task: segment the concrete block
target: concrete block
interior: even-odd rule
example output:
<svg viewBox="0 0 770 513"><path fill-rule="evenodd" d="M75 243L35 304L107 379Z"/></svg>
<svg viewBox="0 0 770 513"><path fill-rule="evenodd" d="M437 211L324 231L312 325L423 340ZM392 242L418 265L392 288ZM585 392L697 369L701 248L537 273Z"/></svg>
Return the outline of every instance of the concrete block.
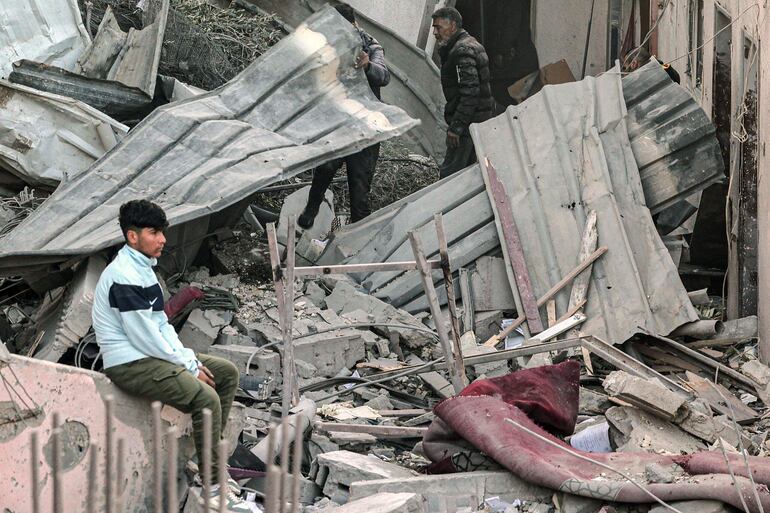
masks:
<svg viewBox="0 0 770 513"><path fill-rule="evenodd" d="M420 495L413 493L383 493L373 495L348 503L336 508L327 509L321 510L321 513L360 513L364 512L369 513L426 513L423 504L423 500Z"/></svg>
<svg viewBox="0 0 770 513"><path fill-rule="evenodd" d="M337 282L333 292L326 299L327 306L338 314L342 315L357 310L366 311L367 317L378 323L391 323L411 325L421 328L426 327L412 315L359 290L347 282ZM417 348L434 343L434 337L427 333L408 329L380 327L376 327L372 330L388 339L391 333L397 333L401 344L408 348Z"/></svg>
<svg viewBox="0 0 770 513"><path fill-rule="evenodd" d="M350 488L350 499L355 500L378 493L389 492L400 492L419 493L425 500L428 512L437 512L442 511L448 497L454 499L458 508L469 508L472 512L485 498L499 496L502 501L511 502L518 499L530 501L549 501L554 491L531 484L507 472L501 471L478 471L457 474L435 475L423 475L415 477L382 479L353 482Z"/></svg>
<svg viewBox="0 0 770 513"><path fill-rule="evenodd" d="M613 407L608 410L605 415L611 427L610 432L610 437L619 452L626 452L643 451L653 453L665 452L675 454L696 452L705 448L705 444L682 430L677 426L639 409L627 407Z"/></svg>
<svg viewBox="0 0 770 513"><path fill-rule="evenodd" d="M281 359L278 353L268 350L260 350L254 346L222 345L214 345L208 350L208 354L226 359L234 363L242 374L246 374L247 369L246 366L250 357L254 354L248 373L259 377L272 378L276 385L282 382L281 363Z"/></svg>
<svg viewBox="0 0 770 513"><path fill-rule="evenodd" d="M198 309L194 309L189 316L179 333L180 340L185 347L189 348L198 353L208 353L208 349L214 344L224 323L219 323L220 319L216 318L210 314L206 315L203 310Z"/></svg>
<svg viewBox="0 0 770 513"><path fill-rule="evenodd" d="M707 500L692 500L690 501L670 501L669 504L678 510L683 513L730 513L736 510L719 501ZM657 505L651 509L649 513L666 513L671 510L662 506Z"/></svg>
<svg viewBox="0 0 770 513"><path fill-rule="evenodd" d="M277 344L282 343L283 339L281 331L277 325L270 323L262 323L256 322L254 323L249 323L246 327L247 332L249 337L253 339L259 346L269 344Z"/></svg>
<svg viewBox="0 0 770 513"><path fill-rule="evenodd" d="M381 479L411 478L417 474L398 465L385 462L373 456L368 456L348 451L337 451L319 455L316 461L318 468L315 478L315 483L322 487L325 495L335 502L342 504L348 502L349 492L351 486L354 482Z"/></svg>
<svg viewBox="0 0 770 513"><path fill-rule="evenodd" d="M339 445L331 441L329 437L319 433L313 432L310 437L308 446L311 462L315 462L318 456L325 453L330 453L339 451Z"/></svg>
<svg viewBox="0 0 770 513"><path fill-rule="evenodd" d="M305 295L308 299L313 304L319 308L326 308L326 291L319 285L314 281L309 281L306 286Z"/></svg>
<svg viewBox="0 0 770 513"><path fill-rule="evenodd" d="M770 368L757 360L752 360L743 364L740 369L742 373L762 386L767 386L770 382Z"/></svg>
<svg viewBox="0 0 770 513"><path fill-rule="evenodd" d="M313 364L306 362L302 360L296 359L295 362L295 366L299 377L305 379L310 379L315 377L317 373L317 368Z"/></svg>
<svg viewBox="0 0 770 513"><path fill-rule="evenodd" d="M682 474L681 469L677 472L675 466L666 467L656 463L652 463L645 466L645 477L648 483L673 483L677 474Z"/></svg>
<svg viewBox="0 0 770 513"><path fill-rule="evenodd" d="M713 422L713 417L710 410L703 411L703 409L697 408L690 404L686 404L684 409L685 413L683 417L675 421L684 431L712 444L716 439L716 429Z"/></svg>
<svg viewBox="0 0 770 513"><path fill-rule="evenodd" d="M603 387L611 396L616 397L667 420L673 420L679 417L687 397L672 392L656 381L639 378L622 371L614 371L604 380Z"/></svg>
<svg viewBox="0 0 770 513"><path fill-rule="evenodd" d="M599 393L587 388L581 387L579 391L579 410L581 413L592 414L598 414L603 415L613 404L609 400L607 395Z"/></svg>
<svg viewBox="0 0 770 513"><path fill-rule="evenodd" d="M390 410L394 409L392 403L389 399L387 395L380 394L375 398L366 402L365 405L377 411L382 410Z"/></svg>
<svg viewBox="0 0 770 513"><path fill-rule="evenodd" d="M477 312L474 318L474 332L479 340L485 341L492 336L499 333L503 318L503 313L500 309L495 311Z"/></svg>
<svg viewBox="0 0 770 513"><path fill-rule="evenodd" d="M256 347L256 344L250 336L239 333L237 329L231 326L225 326L219 334L216 343L222 345L230 345L251 346Z"/></svg>
<svg viewBox="0 0 770 513"><path fill-rule="evenodd" d="M353 329L346 329L337 331L308 336L295 341L295 359L311 362L318 370L318 375L329 377L335 376L337 372L343 368L353 368L357 362L365 359L365 344L358 331Z"/></svg>
<svg viewBox="0 0 770 513"><path fill-rule="evenodd" d="M455 393L453 385L449 381L436 371L432 371L419 374L419 377L433 390L441 397L444 398L452 397ZM410 354L406 359L406 362L410 365L418 365L426 363L414 354Z"/></svg>
<svg viewBox="0 0 770 513"><path fill-rule="evenodd" d="M505 375L509 373L508 362L506 359L501 361L475 365L473 367L476 376L485 375L489 378L498 377ZM496 348L492 348L483 346L472 346L463 350L463 356L466 357L497 352Z"/></svg>

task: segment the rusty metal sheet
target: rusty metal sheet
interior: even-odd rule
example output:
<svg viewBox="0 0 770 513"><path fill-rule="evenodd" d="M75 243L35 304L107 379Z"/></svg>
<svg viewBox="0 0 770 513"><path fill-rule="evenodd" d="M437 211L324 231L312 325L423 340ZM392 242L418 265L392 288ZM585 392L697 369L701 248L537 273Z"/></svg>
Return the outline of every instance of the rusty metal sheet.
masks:
<svg viewBox="0 0 770 513"><path fill-rule="evenodd" d="M628 112L626 123L632 150L638 166L647 206L653 214L664 211L714 183L724 180L724 166L713 124L706 113L686 90L672 81L659 63L654 60L623 78L623 94ZM686 208L684 204L679 209Z"/></svg>
<svg viewBox="0 0 770 513"><path fill-rule="evenodd" d="M129 199L150 198L165 208L172 226L190 222L244 200L268 184L288 178L320 164L406 132L418 123L398 108L375 100L362 71L352 67L361 40L350 25L332 8L319 11L229 83L215 91L161 107L134 128L123 141L86 172L64 184L24 222L0 242L0 273L20 274L42 264L60 262L71 256L85 255L123 241L117 222L118 207Z"/></svg>
<svg viewBox="0 0 770 513"><path fill-rule="evenodd" d="M577 264L582 234L588 210L596 210L598 217L599 245L610 248L605 257L594 265L585 312L588 318L580 331L616 343L624 342L641 328L657 333L665 333L697 317L670 257L654 226L645 202L638 169L625 126L626 111L619 72L613 70L598 78L589 77L580 82L547 87L520 105L511 107L503 114L486 122L470 126L480 162L488 156L505 185L516 222L536 297L541 296ZM559 314L567 311L569 289L556 296ZM510 284L515 292L516 282Z"/></svg>

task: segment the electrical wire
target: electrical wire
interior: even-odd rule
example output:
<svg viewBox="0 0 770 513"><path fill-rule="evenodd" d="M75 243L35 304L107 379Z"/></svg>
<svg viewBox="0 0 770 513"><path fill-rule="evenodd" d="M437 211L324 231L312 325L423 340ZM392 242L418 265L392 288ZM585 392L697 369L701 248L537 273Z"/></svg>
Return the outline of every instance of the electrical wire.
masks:
<svg viewBox="0 0 770 513"><path fill-rule="evenodd" d="M641 50L651 37L653 33L657 28L667 9L672 2L672 0L667 0L666 4L663 7L658 15L654 24L648 31L645 37L639 45L625 56L623 63L624 70L628 65L639 54Z"/></svg>

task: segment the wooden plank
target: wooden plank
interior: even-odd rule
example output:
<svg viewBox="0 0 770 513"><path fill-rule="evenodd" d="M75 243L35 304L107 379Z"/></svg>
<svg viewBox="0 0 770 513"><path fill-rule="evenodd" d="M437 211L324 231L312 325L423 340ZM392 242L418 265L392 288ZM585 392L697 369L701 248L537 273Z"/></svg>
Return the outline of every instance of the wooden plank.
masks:
<svg viewBox="0 0 770 513"><path fill-rule="evenodd" d="M695 371L696 372L701 370L701 368L689 361L668 353L658 347L654 347L643 344L634 344L635 349L647 358L649 358L666 365L678 368L680 372L683 370Z"/></svg>
<svg viewBox="0 0 770 513"><path fill-rule="evenodd" d="M587 318L584 314L578 313L571 317L543 331L534 337L524 342L529 344L536 343L540 343L545 342L565 332L586 321Z"/></svg>
<svg viewBox="0 0 770 513"><path fill-rule="evenodd" d="M607 252L608 248L603 246L599 248L584 261L571 271L540 298L538 300L538 306L545 304L548 300L552 298L585 269L601 256ZM489 347L494 347L502 340L511 333L527 319L523 315L514 320L514 322L498 334L489 338L483 345Z"/></svg>
<svg viewBox="0 0 770 513"><path fill-rule="evenodd" d="M282 403L282 417L286 419L290 408L297 405L299 400L298 379L294 357L294 344L292 338L294 311L294 295L295 287L294 276L296 253L296 216L289 216L287 229L286 266L284 278L285 282L285 292L284 307L286 311L284 318L286 322L286 333L284 337L284 346L285 364L283 370L283 387L284 393ZM287 383L287 373L290 378Z"/></svg>
<svg viewBox="0 0 770 513"><path fill-rule="evenodd" d="M578 259L579 262L584 261L596 248L598 244L597 215L596 210L590 210L587 217L581 242L581 246ZM568 309L574 308L578 303L586 301L592 272L592 264L576 277L572 284ZM588 375L593 375L594 372L589 351L585 346L581 346L581 350ZM580 333L575 329L567 335L572 337L576 336Z"/></svg>
<svg viewBox="0 0 770 513"><path fill-rule="evenodd" d="M408 271L417 269L417 264L411 260L406 262L389 262L377 263L355 264L348 264L321 266L303 266L295 268L295 276L317 276L331 274L364 273L394 271ZM427 263L431 269L441 269L441 260L428 260Z"/></svg>
<svg viewBox="0 0 770 513"><path fill-rule="evenodd" d="M434 216L434 223L436 227L440 259L447 299L448 310L450 315L450 323L452 330L452 336L455 358L459 359L460 365L459 364L463 383L467 381L465 374L465 369L462 363L462 347L460 339L461 335L455 297L454 285L449 255L442 214L437 212Z"/></svg>
<svg viewBox="0 0 770 513"><path fill-rule="evenodd" d="M464 267L459 270L459 278L462 301L463 309L463 332L472 331L474 328L474 316L475 312L474 307L474 301L471 282L471 275L467 268Z"/></svg>
<svg viewBox="0 0 770 513"><path fill-rule="evenodd" d="M730 404L735 415L735 420L740 423L756 419L757 413L752 409L737 398L726 388L720 384L711 383L706 379L692 372L686 371L686 383L695 393L699 397L707 401L711 407L720 413L731 417ZM730 405L728 405L714 388L715 387L721 391L723 396L729 401Z"/></svg>
<svg viewBox="0 0 770 513"><path fill-rule="evenodd" d="M429 428L412 427L390 426L362 424L351 424L316 421L313 426L320 430L330 432L363 433L372 435L378 438L422 438L427 432Z"/></svg>
<svg viewBox="0 0 770 513"><path fill-rule="evenodd" d="M459 394L466 384L463 379L464 373L464 367L462 364L462 359L460 355L453 355L443 317L436 294L430 270L428 269L420 238L416 232L410 231L408 235L413 248L415 259L419 266L420 276L431 311L436 329L445 358L447 362L453 362L448 367L452 383L456 393ZM459 357L459 362L455 359Z"/></svg>
<svg viewBox="0 0 770 513"><path fill-rule="evenodd" d="M485 159L485 167L490 187L489 191L494 199L494 205L497 212L496 219L500 223L503 242L502 247L504 256L513 272L514 283L520 299L529 330L532 334L541 332L544 328L541 320L538 306L529 274L521 242L506 190L489 159Z"/></svg>
<svg viewBox="0 0 770 513"><path fill-rule="evenodd" d="M557 323L556 304L555 300L551 299L546 303L547 319L549 328L554 326Z"/></svg>

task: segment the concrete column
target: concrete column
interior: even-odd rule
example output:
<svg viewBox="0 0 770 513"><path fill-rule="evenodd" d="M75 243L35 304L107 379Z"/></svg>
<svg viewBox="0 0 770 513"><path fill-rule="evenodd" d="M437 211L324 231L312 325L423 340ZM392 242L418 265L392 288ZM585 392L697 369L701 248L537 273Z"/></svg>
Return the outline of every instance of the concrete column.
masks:
<svg viewBox="0 0 770 513"><path fill-rule="evenodd" d="M770 293L770 235L770 156L768 152L770 140L770 77L770 39L766 38L766 34L760 34L760 50L759 89L763 92L759 96L759 134L758 199L758 251L759 255L758 270L758 286L759 294L758 307L759 329L759 350L760 360L764 363L770 363ZM761 2L763 12L756 18L760 20L770 16L770 3Z"/></svg>

